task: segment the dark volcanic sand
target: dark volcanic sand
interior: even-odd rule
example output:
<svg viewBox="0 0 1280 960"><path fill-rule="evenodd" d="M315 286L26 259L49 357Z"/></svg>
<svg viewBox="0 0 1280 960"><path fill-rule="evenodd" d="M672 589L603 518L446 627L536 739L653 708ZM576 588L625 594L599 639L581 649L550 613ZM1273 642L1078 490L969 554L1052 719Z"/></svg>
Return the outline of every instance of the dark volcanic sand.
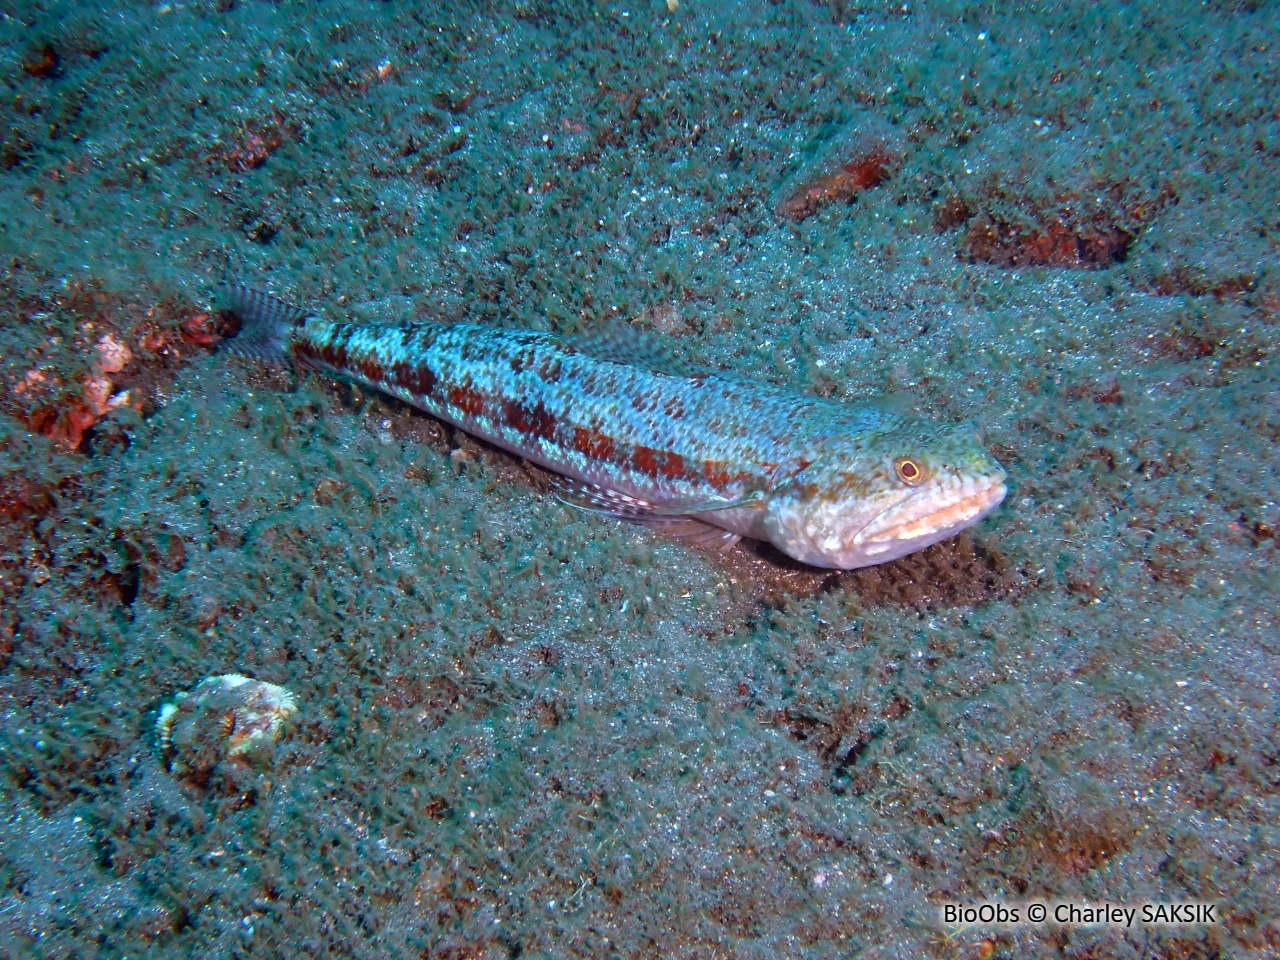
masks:
<svg viewBox="0 0 1280 960"><path fill-rule="evenodd" d="M1280 293L1280 7L1274 1L1007 6L903 2L653 3L62 3L0 3L0 809L0 954L18 957L469 957L1260 958L1280 955L1277 574ZM431 317L576 332L621 320L655 332L702 362L854 401L887 395L941 420L978 422L1012 481L1005 506L966 536L890 565L849 574L817 574L749 544L720 557L560 505L534 471L404 407L319 377L277 373L211 352L226 325L209 302L227 278L271 288L340 319ZM234 672L283 685L298 697L300 720L269 761L170 773L153 736L158 707L206 677ZM943 924L943 904L1214 902L1216 924Z"/></svg>

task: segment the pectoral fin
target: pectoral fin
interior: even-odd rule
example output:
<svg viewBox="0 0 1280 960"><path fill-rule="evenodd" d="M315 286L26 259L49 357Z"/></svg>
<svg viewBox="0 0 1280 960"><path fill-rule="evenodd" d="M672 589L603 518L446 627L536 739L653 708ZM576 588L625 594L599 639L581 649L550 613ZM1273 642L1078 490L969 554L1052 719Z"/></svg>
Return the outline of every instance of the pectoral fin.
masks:
<svg viewBox="0 0 1280 960"><path fill-rule="evenodd" d="M554 483L557 497L569 505L626 520L639 522L659 518L682 518L692 515L762 505L763 495L754 492L735 500L719 498L670 502L658 504L608 488L565 477L558 477Z"/></svg>
<svg viewBox="0 0 1280 960"><path fill-rule="evenodd" d="M656 517L652 519L639 521L646 526L659 531L666 535L693 543L701 547L723 552L729 549L742 539L740 535L694 518L674 518Z"/></svg>
<svg viewBox="0 0 1280 960"><path fill-rule="evenodd" d="M679 538L718 550L728 549L741 539L740 535L703 521L691 515L756 505L761 502L760 496L754 493L737 500L690 501L675 503L657 504L614 490L560 476L555 485L557 498L568 505L629 522L642 524Z"/></svg>

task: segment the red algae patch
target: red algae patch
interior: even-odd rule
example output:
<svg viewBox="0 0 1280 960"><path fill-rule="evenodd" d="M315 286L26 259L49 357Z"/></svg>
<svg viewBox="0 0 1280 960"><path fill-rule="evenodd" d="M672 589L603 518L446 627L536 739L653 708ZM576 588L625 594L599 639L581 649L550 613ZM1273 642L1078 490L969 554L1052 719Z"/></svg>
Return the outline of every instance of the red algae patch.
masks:
<svg viewBox="0 0 1280 960"><path fill-rule="evenodd" d="M1123 227L1099 218L1080 224L1061 219L1029 224L1019 224L985 215L970 226L964 242L962 259L1009 268L1036 266L1079 268L1105 268L1124 259L1135 235Z"/></svg>
<svg viewBox="0 0 1280 960"><path fill-rule="evenodd" d="M51 79L56 77L60 70L61 58L56 49L50 43L45 43L27 51L22 61L22 69L27 75L43 79Z"/></svg>
<svg viewBox="0 0 1280 960"><path fill-rule="evenodd" d="M937 208L934 227L941 232L968 224L956 256L961 260L1006 268L1047 267L1102 270L1125 260L1132 244L1160 209L1173 199L1172 191L1166 188L1153 197L1139 197L1129 183L1098 184L1091 196L1089 191L1063 192L1045 200L989 184L974 198L951 196Z"/></svg>
<svg viewBox="0 0 1280 960"><path fill-rule="evenodd" d="M805 165L791 178L780 192L782 198L777 207L778 215L800 223L827 205L840 202L848 203L864 192L878 186L891 178L901 165L902 153L899 140L889 125L869 117L847 126L815 160Z"/></svg>
<svg viewBox="0 0 1280 960"><path fill-rule="evenodd" d="M15 473L0 476L0 602L0 655L0 668L6 667L13 648L13 625L17 615L10 600L19 594L27 582L46 583L51 576L47 549L32 537L41 520L55 512L58 503L56 486L46 481Z"/></svg>

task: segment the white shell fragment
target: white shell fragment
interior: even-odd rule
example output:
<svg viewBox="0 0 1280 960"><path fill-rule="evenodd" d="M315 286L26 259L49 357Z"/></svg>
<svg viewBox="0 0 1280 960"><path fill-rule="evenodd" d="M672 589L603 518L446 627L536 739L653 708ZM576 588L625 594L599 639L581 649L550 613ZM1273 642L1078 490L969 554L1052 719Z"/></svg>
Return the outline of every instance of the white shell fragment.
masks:
<svg viewBox="0 0 1280 960"><path fill-rule="evenodd" d="M283 687L236 674L207 677L190 691L178 694L173 701L162 705L156 721L157 744L171 772L180 774L192 769L209 768L224 760L258 761L269 755L271 747L282 737L286 721L299 712L294 695Z"/></svg>

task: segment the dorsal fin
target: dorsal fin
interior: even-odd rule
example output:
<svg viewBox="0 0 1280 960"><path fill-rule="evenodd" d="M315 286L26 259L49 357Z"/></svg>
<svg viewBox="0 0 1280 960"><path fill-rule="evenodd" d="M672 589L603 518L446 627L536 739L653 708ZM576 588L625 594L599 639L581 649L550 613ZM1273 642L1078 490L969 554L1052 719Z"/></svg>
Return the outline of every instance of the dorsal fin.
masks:
<svg viewBox="0 0 1280 960"><path fill-rule="evenodd" d="M895 391L855 401L860 405L870 407L887 417L896 418L903 418L911 415L916 405L916 400L912 395L903 391Z"/></svg>
<svg viewBox="0 0 1280 960"><path fill-rule="evenodd" d="M659 374L684 378L709 375L713 372L691 363L672 349L668 342L654 334L618 322L610 324L600 331L571 338L570 344L581 353L600 361L640 367Z"/></svg>

